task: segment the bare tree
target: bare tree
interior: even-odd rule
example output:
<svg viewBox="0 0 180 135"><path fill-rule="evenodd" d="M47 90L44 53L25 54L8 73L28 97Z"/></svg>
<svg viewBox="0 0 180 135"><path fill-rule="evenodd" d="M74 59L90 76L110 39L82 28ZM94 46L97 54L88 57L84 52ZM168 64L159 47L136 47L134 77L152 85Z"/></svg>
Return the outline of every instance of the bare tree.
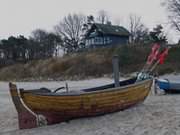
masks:
<svg viewBox="0 0 180 135"><path fill-rule="evenodd" d="M163 7L164 5L167 9L169 13L169 16L168 16L170 20L170 24L171 23L173 27L175 27L178 32L180 32L180 0L165 0L167 1L163 2Z"/></svg>
<svg viewBox="0 0 180 135"><path fill-rule="evenodd" d="M104 10L101 10L98 12L97 21L98 22L102 23L100 24L104 24L108 22L109 22L109 17L108 13Z"/></svg>
<svg viewBox="0 0 180 135"><path fill-rule="evenodd" d="M46 30L41 29L37 29L33 31L30 38L32 45L31 51L33 48L34 54L37 56L35 57L44 58L51 57L55 54L53 54L56 50L57 46L60 46L62 43L61 37L58 35L54 33L45 31Z"/></svg>
<svg viewBox="0 0 180 135"><path fill-rule="evenodd" d="M80 46L79 47L80 38L82 30L82 27L85 21L85 16L81 14L69 14L69 15L64 17L64 18L59 24L54 27L56 32L57 32L57 34L61 35L61 36L63 39L63 44L62 46L65 52L67 53L79 50Z"/></svg>
<svg viewBox="0 0 180 135"><path fill-rule="evenodd" d="M131 34L131 43L136 43L143 39L145 35L146 37L148 33L148 30L141 21L141 17L140 17L136 15L131 14L130 16L129 14L129 30Z"/></svg>
<svg viewBox="0 0 180 135"><path fill-rule="evenodd" d="M45 39L48 32L42 29L35 29L37 30L33 30L31 34L30 39L32 39L38 42L40 42Z"/></svg>

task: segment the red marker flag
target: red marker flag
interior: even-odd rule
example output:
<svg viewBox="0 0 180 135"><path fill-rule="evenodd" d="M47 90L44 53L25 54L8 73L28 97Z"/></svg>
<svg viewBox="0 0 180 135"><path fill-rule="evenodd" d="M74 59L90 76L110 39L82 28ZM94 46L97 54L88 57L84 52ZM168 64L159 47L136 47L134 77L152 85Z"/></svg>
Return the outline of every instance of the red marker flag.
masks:
<svg viewBox="0 0 180 135"><path fill-rule="evenodd" d="M151 53L148 57L147 64L149 64L150 65L153 61L157 59L158 57L160 46L159 44L154 44L154 47L153 45Z"/></svg>
<svg viewBox="0 0 180 135"><path fill-rule="evenodd" d="M168 55L169 48L166 48L163 53L159 55L159 64L163 64L166 56Z"/></svg>

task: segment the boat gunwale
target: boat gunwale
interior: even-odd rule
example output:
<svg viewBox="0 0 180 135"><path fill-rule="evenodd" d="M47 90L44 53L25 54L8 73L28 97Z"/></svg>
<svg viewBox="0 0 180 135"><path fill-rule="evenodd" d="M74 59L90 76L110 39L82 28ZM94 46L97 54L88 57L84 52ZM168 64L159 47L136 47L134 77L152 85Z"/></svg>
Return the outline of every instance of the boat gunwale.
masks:
<svg viewBox="0 0 180 135"><path fill-rule="evenodd" d="M108 88L103 90L89 91L88 92L86 91L80 90L76 91L72 91L72 94L71 92L67 93L55 93L49 92L45 93L37 92L36 93L31 91L32 92L28 92L28 90L24 90L20 89L20 93L22 94L26 93L27 94L32 94L34 96L76 96L87 95L101 93L105 92L109 92L122 91L122 92L124 91L128 91L127 87L128 88L136 86L141 85L148 82L148 81L152 81L153 79L154 78L150 78L139 82L135 82L135 83L123 86L118 87Z"/></svg>

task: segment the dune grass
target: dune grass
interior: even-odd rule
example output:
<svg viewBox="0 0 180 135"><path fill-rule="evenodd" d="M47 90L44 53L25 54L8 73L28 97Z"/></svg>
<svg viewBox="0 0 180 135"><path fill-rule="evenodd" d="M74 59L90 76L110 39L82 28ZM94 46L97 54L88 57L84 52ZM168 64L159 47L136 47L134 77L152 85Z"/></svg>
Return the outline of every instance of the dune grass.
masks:
<svg viewBox="0 0 180 135"><path fill-rule="evenodd" d="M151 46L143 45L129 46L126 45L114 48L101 48L78 53L64 56L60 58L54 58L43 60L31 61L25 64L17 64L6 67L0 69L0 80L6 81L9 80L44 80L51 79L55 80L78 79L82 79L90 77L101 77L107 74L112 74L112 57L117 54L119 58L120 72L123 74L127 74L141 70L146 61L147 57L151 50ZM169 54L164 64L159 66L158 67L155 72L162 74L174 72L180 72L180 47L173 47L169 52Z"/></svg>

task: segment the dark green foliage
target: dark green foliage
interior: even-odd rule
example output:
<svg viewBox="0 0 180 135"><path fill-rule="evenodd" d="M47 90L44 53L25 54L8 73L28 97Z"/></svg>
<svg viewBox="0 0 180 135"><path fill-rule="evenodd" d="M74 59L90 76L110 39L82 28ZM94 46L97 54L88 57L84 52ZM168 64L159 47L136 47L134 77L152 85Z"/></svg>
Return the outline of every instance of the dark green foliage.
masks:
<svg viewBox="0 0 180 135"><path fill-rule="evenodd" d="M62 43L62 41L60 37L60 36L57 35L53 33L50 33L40 29L38 29L32 32L32 37L30 38L32 47L32 49L35 49L30 51L33 51L30 53L34 53L35 51L34 57L38 59L38 58L40 59L44 59L52 57L52 55L53 55L55 51L57 46Z"/></svg>
<svg viewBox="0 0 180 135"><path fill-rule="evenodd" d="M172 63L180 63L180 61L177 60L180 60L180 47L172 47L169 52L168 56L167 57L167 62Z"/></svg>
<svg viewBox="0 0 180 135"><path fill-rule="evenodd" d="M30 60L39 59L44 59L52 57L54 54L55 56L57 51L56 49L58 45L62 43L60 36L55 35L57 34L47 32L43 30L38 29L38 30L33 31L33 35L28 39L21 35L17 37L12 36L7 39L7 40L5 39L1 40L0 45L0 53L3 53L3 56L0 55L1 56L0 59L3 60L9 61L11 60L15 62L26 62Z"/></svg>
<svg viewBox="0 0 180 135"><path fill-rule="evenodd" d="M125 68L125 69L132 66L136 68L133 70L137 70L137 67L142 65L146 61L148 53L150 52L150 47L148 46L141 46L137 45L135 46L123 46L119 48L117 48L116 53L119 57L120 65L121 68Z"/></svg>
<svg viewBox="0 0 180 135"><path fill-rule="evenodd" d="M154 29L153 27L153 31L150 32L150 36L152 41L158 43L156 42L163 43L167 43L167 39L165 35L164 34L162 25L157 25Z"/></svg>
<svg viewBox="0 0 180 135"><path fill-rule="evenodd" d="M4 58L7 59L11 59L16 61L16 60L25 58L25 54L27 49L28 39L27 39L23 36L20 35L19 37L12 37L14 36L9 37L6 41L5 39L1 41L1 43L0 50L1 48L4 52Z"/></svg>
<svg viewBox="0 0 180 135"><path fill-rule="evenodd" d="M159 66L158 70L159 72L159 74L161 74L173 72L179 72L180 70L180 60L179 62L180 58L180 47L172 47L170 50L166 60L164 64L165 65Z"/></svg>

